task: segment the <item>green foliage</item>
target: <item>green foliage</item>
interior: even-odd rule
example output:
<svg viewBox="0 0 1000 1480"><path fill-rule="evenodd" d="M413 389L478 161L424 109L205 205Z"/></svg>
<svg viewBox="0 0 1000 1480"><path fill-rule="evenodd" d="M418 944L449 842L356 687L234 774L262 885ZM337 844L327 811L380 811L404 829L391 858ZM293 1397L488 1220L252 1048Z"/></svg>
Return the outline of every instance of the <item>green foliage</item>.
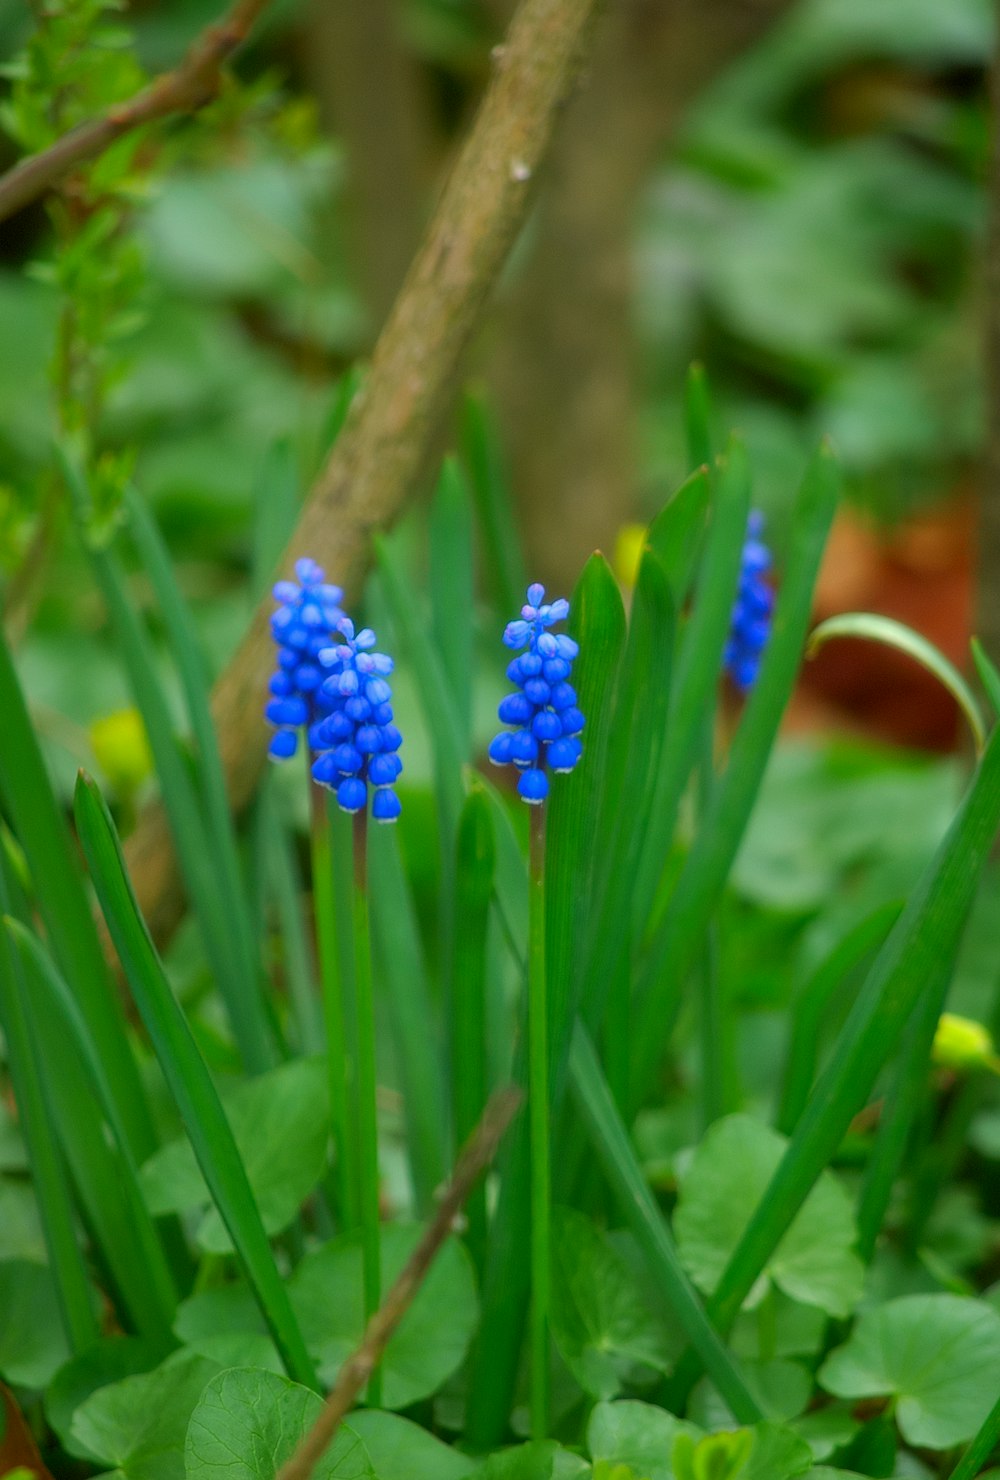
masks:
<svg viewBox="0 0 1000 1480"><path fill-rule="evenodd" d="M315 1059L299 1059L235 1087L225 1100L226 1113L265 1229L271 1236L286 1229L323 1174L327 1163L327 1085L324 1063ZM203 1212L195 1237L200 1248L207 1253L226 1254L234 1248L217 1209L209 1206L211 1197L190 1142L185 1139L166 1144L142 1167L142 1185L153 1214Z"/></svg>
<svg viewBox="0 0 1000 1480"><path fill-rule="evenodd" d="M642 1284L608 1235L602 1235L590 1220L567 1209L558 1211L553 1227L554 1259L552 1306L552 1334L562 1357L585 1391L597 1398L614 1398L628 1382L651 1378L654 1370L667 1371L671 1367L672 1344L663 1325L644 1297Z"/></svg>
<svg viewBox="0 0 1000 1480"><path fill-rule="evenodd" d="M899 757L846 741L788 745L777 734L801 662L839 476L824 446L786 520L807 439L832 428L852 489L887 512L964 473L979 416L968 345L951 323L971 302L961 255L977 224L978 108L970 75L992 46L985 0L803 1L693 109L670 163L656 168L640 227L640 335L650 395L641 482L654 514L628 602L602 556L589 561L573 599L585 757L549 803L546 903L556 1214L553 1269L554 1420L546 1440L516 1445L528 1275L528 1163L519 1126L393 1336L381 1366L383 1407L356 1410L317 1473L383 1480L781 1480L929 1474L928 1449L967 1480L994 1454L1000 1326L991 1292L998 1212L979 1159L995 1159L996 1088L984 1074L953 1082L924 1052L942 998L998 1032L996 870L988 859L1000 809L1000 751L959 673L912 633L890 632L964 703L984 753L960 802L960 765ZM0 1374L19 1391L60 1480L82 1463L128 1480L272 1480L364 1329L361 1241L346 1188L359 1156L327 1080L353 1093L351 982L338 980L345 1030L328 1059L316 985L343 950L343 885L316 807L310 879L302 775L275 776L244 835L229 806L209 690L293 529L301 494L359 391L359 371L328 387L369 333L344 253L344 163L266 78L246 89L229 81L198 123L129 135L49 198L50 234L28 222L31 280L0 276L0 308L19 363L0 366L0 553L15 619L38 615L13 661L0 649L0 904L12 920L0 945ZM499 432L479 394L463 403L460 461L446 461L429 510L377 542L378 572L355 613L394 629L407 766L401 827L371 838L369 860L379 1083L379 1146L362 1167L381 1198L382 1289L411 1254L452 1156L498 1081L524 1077L525 823L508 796L476 775L502 663L496 631L522 600L525 576ZM211 8L201 0L134 15L138 51L106 0L43 5L12 70L3 123L27 152L135 91L149 65L172 62ZM161 958L138 908L111 817L92 783L78 787L79 841L138 1016L122 1009L63 812L90 721L133 692L184 874L188 919ZM719 679L750 502L767 507L779 560L779 607L761 681L744 709L720 696ZM406 32L451 108L486 63L485 25L469 6L409 0ZM892 77L900 109L879 136L831 121L875 65ZM721 406L697 369L682 394L678 359L697 347L720 364ZM884 622L849 617L831 631L887 635ZM998 675L980 648L974 658L994 710ZM715 455L730 420L744 432Z"/></svg>
<svg viewBox="0 0 1000 1480"><path fill-rule="evenodd" d="M1000 1360L1000 1316L984 1302L943 1294L905 1296L863 1313L849 1341L829 1355L820 1372L820 1381L829 1391L846 1398L890 1397L902 1435L910 1444L943 1450L972 1437L989 1411L996 1396L993 1375Z"/></svg>
<svg viewBox="0 0 1000 1480"><path fill-rule="evenodd" d="M389 1342L382 1365L384 1405L389 1409L404 1408L437 1391L461 1365L476 1326L477 1306L471 1262L464 1248L453 1240L446 1245L405 1318ZM291 1300L323 1381L332 1382L343 1362L359 1343L364 1327L364 1311L360 1281L362 1253L359 1235L347 1234L310 1252L302 1259L290 1283ZM382 1285L387 1290L414 1248L421 1230L417 1227L394 1223L381 1229Z"/></svg>
<svg viewBox="0 0 1000 1480"><path fill-rule="evenodd" d="M718 1122L709 1129L689 1163L679 1175L679 1196L674 1221L679 1253L697 1285L711 1295L747 1227L752 1209L760 1203L788 1144L784 1137L745 1115L733 1115ZM765 1297L772 1285L803 1304L814 1305L835 1316L849 1316L861 1297L862 1265L853 1249L857 1234L849 1196L831 1172L824 1172L769 1258L747 1299L753 1305Z"/></svg>
<svg viewBox="0 0 1000 1480"><path fill-rule="evenodd" d="M274 1373L236 1367L214 1377L204 1389L190 1417L184 1449L184 1473L188 1480L209 1480L224 1473L228 1480L271 1480L316 1419L322 1403L315 1393ZM345 1424L313 1471L319 1480L373 1480L375 1473L362 1440Z"/></svg>

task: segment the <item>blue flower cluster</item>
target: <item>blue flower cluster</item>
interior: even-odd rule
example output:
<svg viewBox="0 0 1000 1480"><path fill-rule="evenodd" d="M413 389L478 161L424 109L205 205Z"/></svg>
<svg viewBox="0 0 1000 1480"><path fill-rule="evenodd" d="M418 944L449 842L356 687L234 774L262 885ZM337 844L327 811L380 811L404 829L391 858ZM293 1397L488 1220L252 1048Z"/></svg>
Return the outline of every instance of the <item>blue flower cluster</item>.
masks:
<svg viewBox="0 0 1000 1480"><path fill-rule="evenodd" d="M771 565L771 554L761 537L763 532L763 515L754 510L749 516L746 540L744 546L736 600L732 613L729 637L724 653L724 665L740 693L746 693L752 688L757 678L764 650L769 636L775 593L764 578Z"/></svg>
<svg viewBox="0 0 1000 1480"><path fill-rule="evenodd" d="M268 752L276 761L292 757L297 751L299 728L306 728L309 748L313 753L312 775L317 782L335 790L339 807L352 814L366 808L369 784L374 788L372 816L380 822L394 822L402 808L393 787L403 768L398 753L403 738L393 722L392 693L386 677L394 670L392 658L374 651L377 637L368 628L358 632L341 608L342 590L326 583L323 570L313 560L301 559L295 564L296 581L281 581L273 588L278 607L271 620L272 635L278 647L278 668L270 679L265 718L276 727Z"/></svg>
<svg viewBox="0 0 1000 1480"><path fill-rule="evenodd" d="M352 814L365 808L369 783L374 789L372 816L379 822L394 822L401 813L401 804L393 787L403 768L398 753L403 737L393 721L391 688L386 679L393 669L393 659L373 650L377 641L374 632L366 628L355 634L354 624L346 617L340 620L339 631L343 641L319 655L329 674L320 685L318 699L325 712L310 733L310 742L319 753L311 768L314 780L335 790L339 807Z"/></svg>
<svg viewBox="0 0 1000 1480"><path fill-rule="evenodd" d="M296 754L299 728L312 726L318 714L317 691L325 676L320 655L330 644L344 616L340 606L343 593L341 588L326 583L324 571L315 561L300 558L295 565L296 581L280 581L272 591L279 604L271 619L271 632L278 649L278 667L269 682L270 699L265 708L265 718L278 729L270 741L269 754L273 759L287 759Z"/></svg>
<svg viewBox="0 0 1000 1480"><path fill-rule="evenodd" d="M502 638L509 649L528 649L510 663L506 673L518 690L503 699L497 713L502 722L517 728L498 734L489 746L489 758L496 765L513 764L521 771L517 789L523 800L534 805L543 803L550 789L546 768L556 772L571 772L582 755L581 733L585 722L569 679L579 645L567 635L546 630L569 615L569 603L564 598L544 605L545 590L539 583L527 589L527 604L522 607L521 618L508 624Z"/></svg>

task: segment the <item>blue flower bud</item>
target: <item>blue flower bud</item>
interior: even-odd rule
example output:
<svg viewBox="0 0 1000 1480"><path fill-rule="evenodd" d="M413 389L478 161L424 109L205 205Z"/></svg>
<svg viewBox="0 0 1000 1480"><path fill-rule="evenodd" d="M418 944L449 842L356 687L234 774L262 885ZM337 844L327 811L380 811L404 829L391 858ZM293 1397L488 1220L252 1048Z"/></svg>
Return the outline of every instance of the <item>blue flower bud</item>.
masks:
<svg viewBox="0 0 1000 1480"><path fill-rule="evenodd" d="M513 735L510 731L504 731L497 735L491 742L488 749L488 757L494 765L503 765L511 763L513 759L512 747Z"/></svg>
<svg viewBox="0 0 1000 1480"><path fill-rule="evenodd" d="M529 722L532 716L533 708L528 698L522 693L507 695L499 704L498 715L502 723L513 724L524 724Z"/></svg>
<svg viewBox="0 0 1000 1480"><path fill-rule="evenodd" d="M397 753L403 738L392 720L391 689L384 676L392 672L392 659L373 650L377 638L367 627L356 633L351 620L341 617L337 631L338 641L332 644L328 635L320 659L331 672L320 688L320 701L330 711L320 727L320 735L330 747L313 768L314 778L335 788L339 807L348 812L359 812L367 805L368 783L376 788L373 798L373 816L382 821L394 821L400 811L399 798L389 789L403 770Z"/></svg>
<svg viewBox="0 0 1000 1480"><path fill-rule="evenodd" d="M560 738L563 732L562 725L557 714L550 710L543 709L536 713L531 725L532 734L539 742L548 742Z"/></svg>
<svg viewBox="0 0 1000 1480"><path fill-rule="evenodd" d="M401 814L401 804L396 793L386 786L375 791L372 806L372 815L375 820L381 823L394 823Z"/></svg>
<svg viewBox="0 0 1000 1480"><path fill-rule="evenodd" d="M533 805L541 804L546 799L549 789L549 783L545 772L539 769L529 769L523 772L518 782L518 792L522 799Z"/></svg>
<svg viewBox="0 0 1000 1480"><path fill-rule="evenodd" d="M358 813L365 807L367 800L367 788L365 782L357 777L350 777L340 782L336 790L337 802L341 809L349 813Z"/></svg>
<svg viewBox="0 0 1000 1480"><path fill-rule="evenodd" d="M268 750L269 756L273 759L280 760L290 758L295 754L297 747L297 736L295 731L291 729L280 729L272 736Z"/></svg>
<svg viewBox="0 0 1000 1480"><path fill-rule="evenodd" d="M771 554L760 537L763 531L763 516L754 510L749 517L736 596L731 616L729 637L724 652L724 666L738 691L746 694L755 684L760 668L763 651L769 638L774 600L773 591L764 579L764 573L771 567Z"/></svg>
<svg viewBox="0 0 1000 1480"><path fill-rule="evenodd" d="M584 718L577 707L577 695L568 680L579 648L573 638L547 630L569 614L569 604L563 598L546 604L544 588L537 584L529 586L520 619L508 624L502 637L506 647L527 649L507 665L507 675L517 689L503 699L497 712L501 721L517 728L496 736L489 746L489 759L497 765L512 763L522 772L517 788L523 799L534 805L543 802L548 793L547 769L563 772L573 770L583 751L577 736L584 727Z"/></svg>
<svg viewBox="0 0 1000 1480"><path fill-rule="evenodd" d="M393 784L401 772L402 764L397 754L393 752L373 755L368 762L368 778L373 786L381 787Z"/></svg>

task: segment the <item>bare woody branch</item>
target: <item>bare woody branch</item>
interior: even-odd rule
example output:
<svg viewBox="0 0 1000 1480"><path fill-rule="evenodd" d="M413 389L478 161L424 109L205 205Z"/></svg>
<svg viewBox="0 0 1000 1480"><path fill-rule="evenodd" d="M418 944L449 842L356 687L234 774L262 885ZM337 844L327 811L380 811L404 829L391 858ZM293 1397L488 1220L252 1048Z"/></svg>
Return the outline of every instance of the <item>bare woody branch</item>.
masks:
<svg viewBox="0 0 1000 1480"><path fill-rule="evenodd" d="M218 95L223 64L242 45L269 0L238 0L224 17L198 36L177 68L160 76L128 100L115 105L100 116L71 131L46 150L27 157L0 178L0 220L6 219L52 188L79 165L98 156L121 136L153 121L177 113L192 113Z"/></svg>
<svg viewBox="0 0 1000 1480"><path fill-rule="evenodd" d="M501 1140L521 1100L521 1091L511 1087L497 1092L487 1106L479 1125L463 1150L435 1216L412 1255L387 1295L383 1304L369 1322L361 1344L346 1361L314 1425L278 1473L277 1480L308 1480L384 1353L387 1343L411 1304L432 1263L451 1230L455 1218L477 1182L495 1156Z"/></svg>
<svg viewBox="0 0 1000 1480"><path fill-rule="evenodd" d="M371 557L371 532L391 525L426 471L451 404L467 348L482 319L484 307L527 215L533 183L548 152L562 107L575 81L599 0L522 0L505 43L495 54L495 74L416 257L374 351L369 377L308 500L280 567L287 571L295 557L307 554L323 565L351 599L357 596ZM270 601L260 604L240 648L215 686L213 709L232 806L239 811L252 795L264 758L268 738L260 716L272 656L269 628ZM145 813L126 850L137 894L155 935L170 927L170 902L177 897L176 872L164 813L157 807Z"/></svg>

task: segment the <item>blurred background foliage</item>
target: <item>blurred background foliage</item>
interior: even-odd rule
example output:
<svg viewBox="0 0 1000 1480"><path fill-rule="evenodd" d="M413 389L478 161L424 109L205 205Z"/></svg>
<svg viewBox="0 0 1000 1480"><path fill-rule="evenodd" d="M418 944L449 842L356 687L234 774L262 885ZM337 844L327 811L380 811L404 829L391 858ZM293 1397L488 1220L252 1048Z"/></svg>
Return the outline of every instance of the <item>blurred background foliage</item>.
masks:
<svg viewBox="0 0 1000 1480"><path fill-rule="evenodd" d="M820 607L873 605L898 583L896 610L964 661L971 591L970 508L985 430L980 334L989 132L986 86L994 38L991 0L801 0L630 2L611 9L592 70L574 105L537 210L500 289L475 360L499 426L533 573L567 587L595 542L614 550L621 527L649 515L685 474L680 389L693 358L709 365L720 423L742 431L780 560L783 514L817 437L829 433L846 468L850 504L820 589ZM510 8L505 0L370 0L364 5L278 1L240 55L237 80L201 116L137 138L90 177L97 204L34 207L6 224L0 242L0 564L22 677L61 785L81 761L95 765L123 809L145 785L124 676L54 480L53 441L86 425L93 466L106 471L106 522L129 475L157 513L216 672L235 647L260 589L255 553L258 501L280 485L300 498L324 456L337 380L371 348L452 154L485 84ZM949 705L938 722L925 686L909 702L915 725L902 724L896 668L872 681L870 668L850 739L786 747L775 764L735 876L721 959L726 990L767 1026L854 911L903 897L948 819L961 781L956 763L871 749L871 732L946 750L957 734ZM67 75L61 127L134 87L135 57L149 75L170 66L219 9L214 0L142 0L118 15L94 0L90 20L103 28L107 68ZM33 21L22 0L0 0L0 41L7 66L2 164L46 140L22 89ZM1000 924L984 906L969 933L953 1004L958 1012L987 1014ZM109 211L102 279L83 284L94 320L73 326L84 367L65 365L66 312L74 312L74 241ZM407 782L416 798L430 771L414 699L402 674L398 703L407 713ZM852 678L829 656L826 692L805 693L792 717L811 724ZM401 831L417 888L427 806L410 806ZM477 727L486 739L498 680L491 657ZM415 572L422 562L422 532L411 519L399 533ZM747 1075L761 1061L749 1032L741 1051ZM392 22L396 44L366 52ZM880 691L891 695L884 725L875 714Z"/></svg>
<svg viewBox="0 0 1000 1480"><path fill-rule="evenodd" d="M785 513L816 439L829 433L847 472L848 508L837 523L818 592L819 612L872 606L908 620L964 664L970 623L976 492L985 430L981 335L994 5L979 0L622 0L613 4L524 237L497 294L472 367L496 421L532 574L568 590L590 548L636 549L622 530L654 512L686 473L681 395L690 361L708 365L719 427L742 432L780 566ZM0 573L7 626L48 760L65 798L79 763L96 770L125 830L156 784L119 655L63 497L53 446L60 439L87 441L98 528L113 529L122 486L130 476L159 519L215 673L234 650L265 580L262 534L268 506L295 507L328 447L338 382L370 350L489 72L511 0L275 0L238 60L235 78L203 114L132 138L88 175L88 198L36 206L5 223L0 236ZM837 940L877 907L904 900L951 817L963 783L960 742L952 704L904 661L852 644L831 644L801 687L732 877L717 932L719 988L727 1004L729 1079L743 1103L771 1107L790 1005ZM1 167L171 64L220 10L219 0L138 0L119 13L100 0L72 0L84 40L48 32L56 53L46 55L25 0L0 0ZM984 1168L1000 1160L996 1095L984 1093L973 1159L936 1210L925 1243L945 1271L904 1275L923 1289L1000 1270L1000 1201ZM401 662L395 698L407 740L401 843L421 922L436 918L431 761L412 675ZM1000 1031L994 1004L1000 932L993 867L967 933L948 1006ZM19 1147L0 1114L0 1254L37 1256L41 1244ZM689 1096L642 1114L636 1138L652 1173L693 1137ZM475 735L484 749L501 684L495 644L498 612L478 596ZM186 1001L204 1003L211 979L190 918L171 941L167 966ZM425 511L418 508L393 536L417 587L426 589ZM961 1109L962 1077L938 1068L928 1117ZM305 812L298 774L273 775L288 811ZM47 66L60 78L52 110L33 106ZM157 630L151 591L134 569L130 593ZM378 629L392 628L375 585L367 602ZM101 251L78 249L97 228Z"/></svg>
<svg viewBox="0 0 1000 1480"><path fill-rule="evenodd" d="M617 527L654 509L684 473L679 388L692 358L709 364L721 421L746 437L774 541L781 548L781 514L817 436L829 433L848 471L850 498L882 527L970 493L982 435L980 260L988 147L986 76L994 36L990 0L801 0L750 7L728 0L705 7L629 2L613 8L533 221L503 285L478 357L501 423L533 567L567 585L594 544L613 549ZM501 0L378 0L366 7L281 2L271 9L238 63L244 78L195 121L171 126L131 148L108 192L121 209L109 233L111 287L89 335L101 382L93 433L113 485L124 455L163 524L217 661L233 643L245 614L254 491L276 442L287 444L300 484L316 470L333 380L372 344L455 145L485 82L509 7ZM6 351L0 358L0 565L10 578L31 548L50 496L53 437L59 424L59 319L75 281L60 225L39 205L6 224L0 246L0 308ZM44 593L24 653L39 699L78 720L121 699L113 666L79 654L98 634L100 617L67 539L51 539ZM207 0L159 0L103 14L105 67L61 72L59 127L134 87L135 55L149 74L170 66L219 9ZM0 37L9 67L5 125L24 148L45 143L44 125L16 105L31 18L21 0L0 0ZM368 51L390 25L395 44Z"/></svg>

